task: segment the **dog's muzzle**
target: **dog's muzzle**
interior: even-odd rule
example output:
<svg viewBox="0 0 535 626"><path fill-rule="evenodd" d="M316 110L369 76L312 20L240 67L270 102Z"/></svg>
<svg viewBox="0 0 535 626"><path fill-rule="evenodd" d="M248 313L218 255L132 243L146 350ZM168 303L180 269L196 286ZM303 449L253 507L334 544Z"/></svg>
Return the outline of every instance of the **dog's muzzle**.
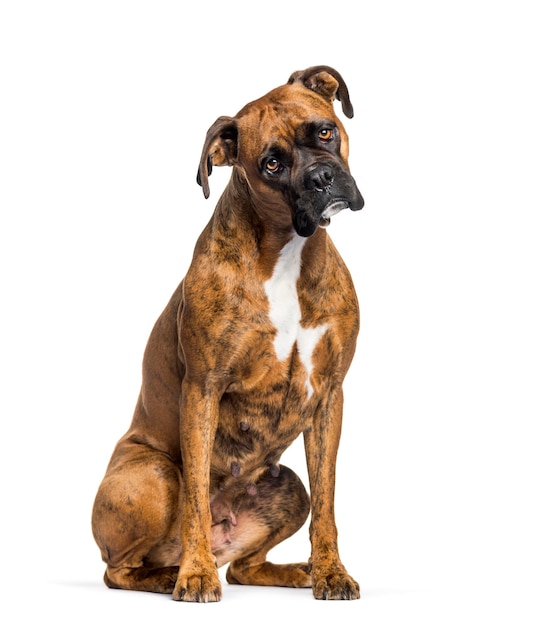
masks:
<svg viewBox="0 0 535 626"><path fill-rule="evenodd" d="M364 200L358 189L355 181L349 172L337 163L322 163L314 164L305 171L302 185L303 189L297 198L293 220L294 227L299 236L308 237L315 232L318 226L324 227L328 226L332 217L344 209L348 208L354 211L362 209L364 205Z"/></svg>

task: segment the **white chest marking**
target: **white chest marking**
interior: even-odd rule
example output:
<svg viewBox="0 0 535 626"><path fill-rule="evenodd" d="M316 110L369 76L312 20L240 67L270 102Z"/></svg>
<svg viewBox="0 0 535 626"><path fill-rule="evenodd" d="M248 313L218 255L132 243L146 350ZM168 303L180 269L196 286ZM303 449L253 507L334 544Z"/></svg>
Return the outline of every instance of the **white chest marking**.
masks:
<svg viewBox="0 0 535 626"><path fill-rule="evenodd" d="M327 323L313 328L302 328L301 323L301 311L298 299L297 284L301 269L301 255L306 239L296 235L283 247L270 279L264 283L265 289L270 305L270 318L277 331L274 341L275 354L280 361L286 360L290 354L296 341L299 355L307 373L306 385L308 397L312 396L313 390L310 380L313 368L312 359L313 351L328 327Z"/></svg>

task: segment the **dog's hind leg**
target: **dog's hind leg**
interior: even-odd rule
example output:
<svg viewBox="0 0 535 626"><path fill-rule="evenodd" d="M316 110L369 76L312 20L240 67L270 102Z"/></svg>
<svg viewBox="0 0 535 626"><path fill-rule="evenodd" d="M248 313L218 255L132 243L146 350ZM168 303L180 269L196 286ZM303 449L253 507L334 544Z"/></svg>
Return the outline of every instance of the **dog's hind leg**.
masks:
<svg viewBox="0 0 535 626"><path fill-rule="evenodd" d="M176 581L180 554L177 517L179 488L179 478L176 468L166 455L142 444L123 444L122 455L114 455L95 498L92 520L93 533L107 567L104 580L108 587L115 588L166 593L172 593Z"/></svg>
<svg viewBox="0 0 535 626"><path fill-rule="evenodd" d="M172 566L160 568L144 567L113 567L108 565L104 575L104 583L111 589L121 589L154 592L158 593L171 594L175 585L179 568L176 566Z"/></svg>
<svg viewBox="0 0 535 626"><path fill-rule="evenodd" d="M277 475L273 475L268 472L256 486L256 495L247 496L238 504L235 529L231 529L231 539L226 558L231 561L226 574L227 582L234 584L295 587L311 587L311 581L308 563L276 564L266 561L267 553L275 546L295 533L306 521L309 511L309 497L299 477L291 470L281 465Z"/></svg>

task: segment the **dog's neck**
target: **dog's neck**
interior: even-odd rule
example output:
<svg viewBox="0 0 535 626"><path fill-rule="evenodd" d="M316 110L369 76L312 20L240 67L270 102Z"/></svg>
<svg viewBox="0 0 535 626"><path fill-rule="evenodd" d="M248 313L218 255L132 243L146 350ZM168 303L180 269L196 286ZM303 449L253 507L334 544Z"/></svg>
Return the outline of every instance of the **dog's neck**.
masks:
<svg viewBox="0 0 535 626"><path fill-rule="evenodd" d="M292 224L290 208L282 204L269 207L256 205L248 190L248 186L243 184L235 184L242 175L235 168L228 186L224 192L225 200L219 202L215 216L219 218L225 229L239 228L243 236L249 230L251 248L243 253L255 255L260 273L266 279L271 277L279 260L281 255L291 241L295 243L294 247L300 251L302 271L314 274L321 270L325 262L327 238L326 230L319 227L311 237L303 238L296 234Z"/></svg>

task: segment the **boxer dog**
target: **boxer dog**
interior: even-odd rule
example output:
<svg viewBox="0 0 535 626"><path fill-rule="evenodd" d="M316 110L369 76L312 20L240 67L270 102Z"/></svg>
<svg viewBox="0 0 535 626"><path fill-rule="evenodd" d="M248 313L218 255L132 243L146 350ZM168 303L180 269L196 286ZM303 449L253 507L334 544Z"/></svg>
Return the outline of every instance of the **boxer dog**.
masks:
<svg viewBox="0 0 535 626"><path fill-rule="evenodd" d="M201 602L219 601L223 592L217 569L228 563L226 578L231 584L311 587L315 599L357 599L360 588L340 561L334 515L335 465L341 429L343 397L342 384L354 354L359 324L358 303L352 280L326 229L332 217L343 209L359 210L365 203L348 168L348 137L332 106L338 98L347 117L354 115L346 84L338 72L324 65L293 73L287 83L245 106L235 117L219 117L208 131L196 177L207 199L212 166L232 166L231 178L197 243L190 268L153 328L144 354L141 390L130 428L118 442L93 504L92 529L106 567L104 579L108 587L172 594L174 600ZM296 532L311 513L309 562L276 565L265 559L269 550ZM296 474L278 462L282 453L303 432L311 497Z"/></svg>

